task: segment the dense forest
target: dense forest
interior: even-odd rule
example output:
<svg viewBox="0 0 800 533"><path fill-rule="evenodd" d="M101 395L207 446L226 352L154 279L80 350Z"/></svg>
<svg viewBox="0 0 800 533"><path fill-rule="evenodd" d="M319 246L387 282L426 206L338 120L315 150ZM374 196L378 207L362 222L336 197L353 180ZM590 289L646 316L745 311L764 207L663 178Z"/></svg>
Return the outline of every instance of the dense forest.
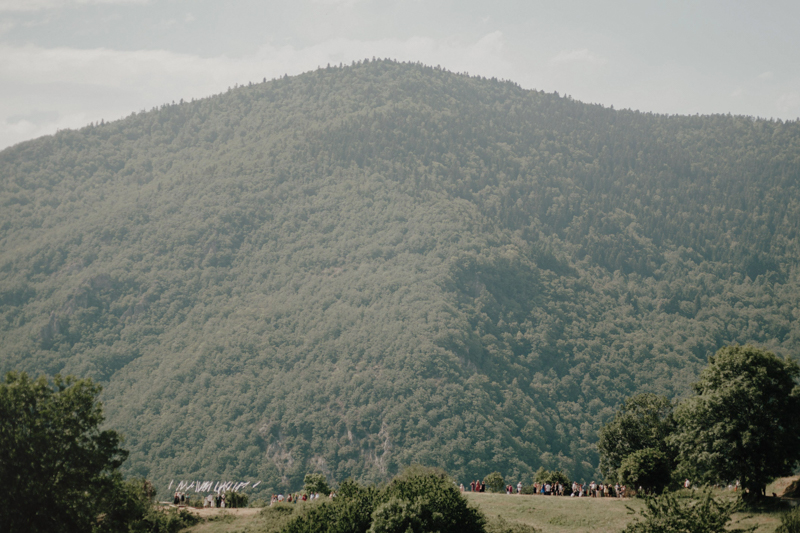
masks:
<svg viewBox="0 0 800 533"><path fill-rule="evenodd" d="M102 383L107 424L126 435L127 473L152 479L163 492L171 479L253 479L265 493L299 488L307 472L322 472L334 483L352 475L363 482L383 482L412 462L441 467L463 482L500 470L510 483L529 482L537 468L561 468L576 480L598 477L597 433L627 395L644 392L684 397L709 356L726 343L752 343L783 355L797 354L800 343L800 188L800 123L727 116L666 116L590 105L493 79L463 75L421 65L373 60L245 85L206 99L178 103L20 144L0 152L0 369L90 377Z"/></svg>

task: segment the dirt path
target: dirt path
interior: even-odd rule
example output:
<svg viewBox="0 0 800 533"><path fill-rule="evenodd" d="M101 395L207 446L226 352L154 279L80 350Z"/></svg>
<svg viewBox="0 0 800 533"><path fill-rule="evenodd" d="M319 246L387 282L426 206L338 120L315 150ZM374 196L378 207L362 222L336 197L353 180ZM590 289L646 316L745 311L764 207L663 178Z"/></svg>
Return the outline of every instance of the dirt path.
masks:
<svg viewBox="0 0 800 533"><path fill-rule="evenodd" d="M176 506L170 503L169 508L176 508L180 510L186 510L200 517L205 518L226 514L234 516L252 516L258 514L262 509L257 507L251 508L196 508L184 505Z"/></svg>

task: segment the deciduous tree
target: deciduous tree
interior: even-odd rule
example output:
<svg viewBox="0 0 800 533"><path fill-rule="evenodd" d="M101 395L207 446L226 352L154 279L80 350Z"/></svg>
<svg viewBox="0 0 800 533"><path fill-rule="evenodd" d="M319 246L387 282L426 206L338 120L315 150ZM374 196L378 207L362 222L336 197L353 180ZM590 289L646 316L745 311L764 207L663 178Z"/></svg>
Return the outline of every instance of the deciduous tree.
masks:
<svg viewBox="0 0 800 533"><path fill-rule="evenodd" d="M712 357L694 387L697 394L681 403L675 413L678 429L671 439L677 448L680 467L684 474L706 482L738 479L751 495L764 493L767 483L775 477L790 474L800 458L800 389L796 381L800 373L800 367L792 358L784 360L772 353L750 346L723 347Z"/></svg>
<svg viewBox="0 0 800 533"><path fill-rule="evenodd" d="M0 386L0 479L3 485L3 503L0 507L0 522L6 531L93 531L106 529L99 517L114 500L112 496L121 486L117 470L128 455L121 447L119 435L113 430L100 430L103 419L102 409L97 397L101 388L90 380L56 376L49 382L44 376L32 381L27 374L11 372Z"/></svg>
<svg viewBox="0 0 800 533"><path fill-rule="evenodd" d="M673 406L668 398L653 394L645 393L628 398L611 421L600 430L598 446L600 453L600 468L606 479L619 481L618 471L626 457L635 452L647 449L657 450L671 463L673 452L667 441L668 437L674 429Z"/></svg>

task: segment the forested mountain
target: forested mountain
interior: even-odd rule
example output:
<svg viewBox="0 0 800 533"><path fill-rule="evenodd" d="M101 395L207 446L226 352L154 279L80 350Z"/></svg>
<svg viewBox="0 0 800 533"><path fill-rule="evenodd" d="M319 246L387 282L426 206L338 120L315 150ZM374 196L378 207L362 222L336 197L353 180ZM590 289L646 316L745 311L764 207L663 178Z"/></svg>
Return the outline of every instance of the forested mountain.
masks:
<svg viewBox="0 0 800 533"><path fill-rule="evenodd" d="M799 345L800 124L729 116L670 116L615 110L521 88L509 82L460 75L420 65L368 61L240 87L206 99L169 105L116 121L25 142L0 153L0 369L94 377L103 384L108 424L127 436L128 473L147 476L164 489L170 479L261 479L264 492L301 486L303 474L318 470L337 482L348 476L381 482L412 461L442 467L463 481L498 470L510 480L528 481L539 466L564 468L575 479L597 476L597 431L625 397L639 391L684 396L709 355L725 344L750 342L784 355L797 354Z"/></svg>

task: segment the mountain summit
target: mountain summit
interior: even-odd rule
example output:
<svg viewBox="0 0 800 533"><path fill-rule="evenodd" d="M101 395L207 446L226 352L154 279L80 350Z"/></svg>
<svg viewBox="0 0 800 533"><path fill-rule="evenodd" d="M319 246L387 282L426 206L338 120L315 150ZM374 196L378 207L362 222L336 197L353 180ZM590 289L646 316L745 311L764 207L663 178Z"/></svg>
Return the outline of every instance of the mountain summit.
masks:
<svg viewBox="0 0 800 533"><path fill-rule="evenodd" d="M116 121L22 143L0 153L0 370L86 375L102 382L108 424L127 436L128 472L155 480L163 490L170 479L260 479L265 493L299 487L306 472L319 471L335 482L352 475L366 481L386 480L410 462L440 466L462 481L500 470L508 479L528 481L539 466L563 469L576 480L597 476L597 431L627 395L639 392L683 396L710 354L725 344L751 342L785 355L800 347L798 260L800 256L800 124L729 116L665 116L605 108L495 80L455 74L417 64L369 61L240 87L204 100L168 105Z"/></svg>

